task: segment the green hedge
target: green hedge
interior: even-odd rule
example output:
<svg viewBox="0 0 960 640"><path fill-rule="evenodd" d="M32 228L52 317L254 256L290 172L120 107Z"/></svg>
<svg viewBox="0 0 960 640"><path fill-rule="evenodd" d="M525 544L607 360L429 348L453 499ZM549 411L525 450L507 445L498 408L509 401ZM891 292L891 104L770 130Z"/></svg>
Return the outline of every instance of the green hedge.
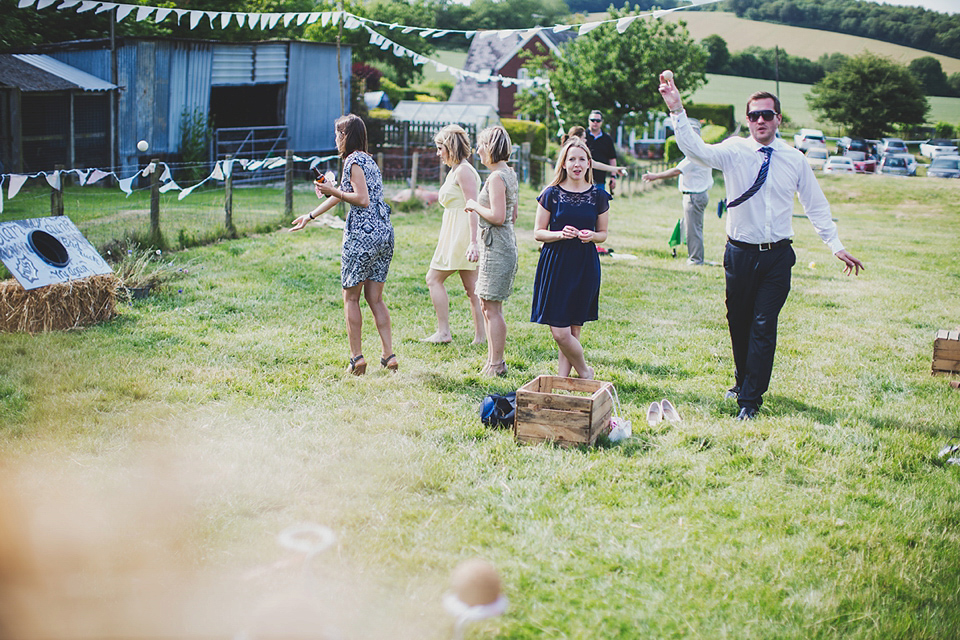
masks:
<svg viewBox="0 0 960 640"><path fill-rule="evenodd" d="M701 138L708 143L716 143L721 141L728 136L728 129L724 127L712 124L709 124L702 127ZM684 157L678 146L674 135L666 139L665 148L665 158L668 163L673 163L678 162Z"/></svg>
<svg viewBox="0 0 960 640"><path fill-rule="evenodd" d="M546 156L546 126L542 123L513 119L501 119L501 124L507 132L514 144L521 144L528 141L531 146L531 154L535 156ZM535 185L543 182L543 163L531 159L531 180Z"/></svg>
<svg viewBox="0 0 960 640"><path fill-rule="evenodd" d="M729 104L699 104L693 103L685 106L686 113L689 117L727 128L728 130L732 130L736 127L735 118L734 106Z"/></svg>

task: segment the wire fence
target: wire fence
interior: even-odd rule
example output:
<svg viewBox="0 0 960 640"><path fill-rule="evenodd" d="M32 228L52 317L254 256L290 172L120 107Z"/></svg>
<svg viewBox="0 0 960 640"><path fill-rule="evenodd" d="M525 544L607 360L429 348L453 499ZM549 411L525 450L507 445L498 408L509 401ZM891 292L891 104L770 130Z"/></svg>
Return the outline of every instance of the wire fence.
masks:
<svg viewBox="0 0 960 640"><path fill-rule="evenodd" d="M318 203L313 186L313 173L306 162L291 163L288 158L285 170L267 169L242 174L243 180L209 178L215 167L210 164L168 165L173 179L182 188L195 185L206 177L205 182L181 199L181 190L162 192L158 172L134 178L129 196L112 179L81 187L70 174L62 174L62 186L55 190L42 177L29 180L15 197L4 199L0 222L63 214L69 217L89 241L101 252L132 243L153 247L180 249L225 238L272 231L288 226L294 217L314 208ZM413 152L408 157L386 148L373 154L383 169L385 194L389 199L401 190L413 187L436 190L447 173L434 154ZM645 160L631 165L630 174L618 181L617 196L630 198L651 187L639 180L643 172L660 170L667 165L659 160ZM536 188L542 185L531 182L530 162L538 160L551 167L551 160L517 153L511 160L521 180ZM338 159L318 164L321 170L338 172ZM478 166L482 176L487 174L482 166Z"/></svg>

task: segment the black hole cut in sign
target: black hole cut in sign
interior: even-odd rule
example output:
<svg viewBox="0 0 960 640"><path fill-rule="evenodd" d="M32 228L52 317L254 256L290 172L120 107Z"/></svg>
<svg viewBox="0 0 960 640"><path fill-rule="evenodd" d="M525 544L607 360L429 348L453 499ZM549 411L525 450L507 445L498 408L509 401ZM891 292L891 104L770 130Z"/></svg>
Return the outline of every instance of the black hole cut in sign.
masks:
<svg viewBox="0 0 960 640"><path fill-rule="evenodd" d="M29 247L48 264L54 267L61 268L66 266L70 259L66 247L56 238L52 235L42 230L34 230L29 233L27 238Z"/></svg>

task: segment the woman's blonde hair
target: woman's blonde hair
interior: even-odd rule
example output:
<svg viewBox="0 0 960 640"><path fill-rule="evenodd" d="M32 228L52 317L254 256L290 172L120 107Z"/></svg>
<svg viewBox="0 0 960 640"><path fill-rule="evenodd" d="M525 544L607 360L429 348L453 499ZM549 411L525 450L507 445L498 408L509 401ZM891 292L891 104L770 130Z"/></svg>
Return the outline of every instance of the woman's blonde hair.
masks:
<svg viewBox="0 0 960 640"><path fill-rule="evenodd" d="M484 128L477 136L477 147L485 146L492 162L495 163L509 160L512 149L512 143L508 133L501 125Z"/></svg>
<svg viewBox="0 0 960 640"><path fill-rule="evenodd" d="M451 124L442 128L434 137L435 144L443 148L454 166L469 158L472 152L467 134L461 126L456 124Z"/></svg>
<svg viewBox="0 0 960 640"><path fill-rule="evenodd" d="M590 164L587 170L585 178L588 183L593 184L592 156L585 140L577 136L573 136L561 147L555 167L554 177L549 186L554 186L559 184L567 179L567 173L565 168L565 164L569 151L573 148L580 148L585 152L587 159Z"/></svg>

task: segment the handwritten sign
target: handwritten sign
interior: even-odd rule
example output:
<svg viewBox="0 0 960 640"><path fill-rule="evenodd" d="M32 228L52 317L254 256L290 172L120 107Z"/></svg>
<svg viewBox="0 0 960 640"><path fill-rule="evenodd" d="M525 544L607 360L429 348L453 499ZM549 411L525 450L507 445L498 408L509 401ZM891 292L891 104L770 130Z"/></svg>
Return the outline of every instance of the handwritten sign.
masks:
<svg viewBox="0 0 960 640"><path fill-rule="evenodd" d="M57 216L13 221L0 223L0 259L24 289L28 290L96 275L114 273L111 268L68 217ZM66 251L66 261L60 252L54 260L47 252L59 252L58 241ZM52 236L53 240L41 233L30 235L34 231L44 232Z"/></svg>

